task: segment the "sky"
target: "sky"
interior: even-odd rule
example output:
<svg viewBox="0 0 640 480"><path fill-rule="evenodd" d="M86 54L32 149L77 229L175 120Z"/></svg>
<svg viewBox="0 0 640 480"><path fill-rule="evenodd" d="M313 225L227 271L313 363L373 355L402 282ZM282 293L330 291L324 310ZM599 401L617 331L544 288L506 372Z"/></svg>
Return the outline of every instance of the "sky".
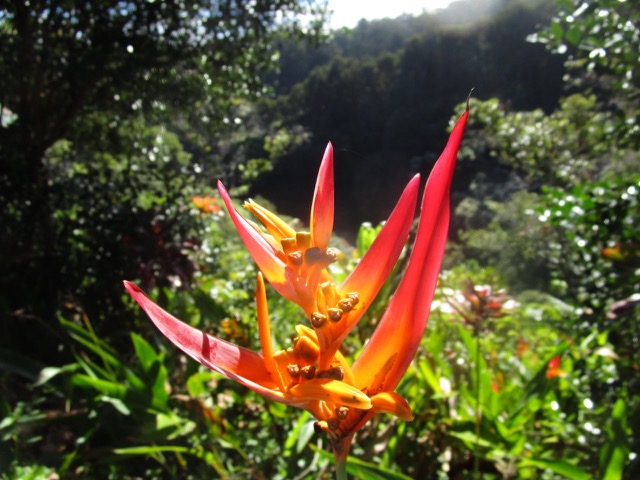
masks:
<svg viewBox="0 0 640 480"><path fill-rule="evenodd" d="M454 0L383 0L379 1L371 0L329 0L329 9L333 11L330 24L333 29L344 27L355 27L358 21L362 18L369 20L379 19L387 17L394 18L406 13L415 15L421 13L425 10L432 11L445 7Z"/></svg>

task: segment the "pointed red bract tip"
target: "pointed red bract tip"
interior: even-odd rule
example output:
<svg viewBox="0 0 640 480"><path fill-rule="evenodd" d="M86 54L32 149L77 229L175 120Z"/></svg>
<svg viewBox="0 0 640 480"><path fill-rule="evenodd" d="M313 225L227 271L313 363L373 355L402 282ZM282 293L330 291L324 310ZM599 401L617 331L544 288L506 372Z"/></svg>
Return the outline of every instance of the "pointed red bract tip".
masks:
<svg viewBox="0 0 640 480"><path fill-rule="evenodd" d="M142 293L142 290L136 285L129 281L125 280L124 279L123 283L127 291L131 293Z"/></svg>
<svg viewBox="0 0 640 480"><path fill-rule="evenodd" d="M333 156L333 147L329 141L324 153L319 170L312 203L310 221L310 230L314 244L322 251L327 249L333 229L334 215L334 179Z"/></svg>

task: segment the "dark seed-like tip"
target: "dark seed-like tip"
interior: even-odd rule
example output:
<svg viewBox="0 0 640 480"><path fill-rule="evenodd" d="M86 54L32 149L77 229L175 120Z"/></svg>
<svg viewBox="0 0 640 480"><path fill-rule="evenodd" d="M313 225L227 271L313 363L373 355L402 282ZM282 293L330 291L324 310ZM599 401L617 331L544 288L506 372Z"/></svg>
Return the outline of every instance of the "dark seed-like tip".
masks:
<svg viewBox="0 0 640 480"><path fill-rule="evenodd" d="M351 292L347 294L347 298L350 298L352 301L354 306L358 304L359 300L359 296L358 292Z"/></svg>
<svg viewBox="0 0 640 480"><path fill-rule="evenodd" d="M287 257L291 263L293 265L297 267L303 264L303 255L301 251L295 251L288 254Z"/></svg>
<svg viewBox="0 0 640 480"><path fill-rule="evenodd" d="M349 412L349 407L345 406L342 406L335 409L336 416L341 420L344 420L347 416Z"/></svg>
<svg viewBox="0 0 640 480"><path fill-rule="evenodd" d="M318 312L314 312L311 316L310 320L313 327L316 328L321 327L326 321L327 317L324 315Z"/></svg>
<svg viewBox="0 0 640 480"><path fill-rule="evenodd" d="M301 373L305 379L310 380L314 378L316 369L314 365L310 365L301 368Z"/></svg>
<svg viewBox="0 0 640 480"><path fill-rule="evenodd" d="M327 311L329 319L333 322L338 322L341 318L343 314L343 310L339 308L328 308Z"/></svg>
<svg viewBox="0 0 640 480"><path fill-rule="evenodd" d="M341 381L344 379L344 369L340 366L330 369L331 374L331 378Z"/></svg>
<svg viewBox="0 0 640 480"><path fill-rule="evenodd" d="M345 313L349 312L353 309L354 305L354 303L352 299L347 297L343 299L338 302L338 307L344 311Z"/></svg>
<svg viewBox="0 0 640 480"><path fill-rule="evenodd" d="M294 379L299 377L301 372L300 373L300 369L299 365L293 364L287 366L287 371L291 377L292 378Z"/></svg>
<svg viewBox="0 0 640 480"><path fill-rule="evenodd" d="M330 248L326 250L325 255L326 260L330 263L332 263L336 261L338 257L338 253L336 249Z"/></svg>
<svg viewBox="0 0 640 480"><path fill-rule="evenodd" d="M304 258L307 263L311 264L315 263L321 259L322 255L320 249L317 247L312 247L305 250L304 254Z"/></svg>

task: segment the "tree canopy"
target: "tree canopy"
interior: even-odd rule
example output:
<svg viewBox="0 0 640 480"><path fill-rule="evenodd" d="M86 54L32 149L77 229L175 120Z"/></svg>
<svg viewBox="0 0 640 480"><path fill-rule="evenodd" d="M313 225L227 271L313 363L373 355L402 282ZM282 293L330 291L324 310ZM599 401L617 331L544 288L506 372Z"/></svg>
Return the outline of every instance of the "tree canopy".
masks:
<svg viewBox="0 0 640 480"><path fill-rule="evenodd" d="M321 4L291 0L272 0L252 2L221 1L95 1L18 0L0 2L0 104L2 111L0 126L0 221L3 225L2 244L3 255L0 263L4 310L49 321L65 297L77 295L83 289L68 271L86 268L77 253L84 251L104 256L105 242L114 245L133 234L122 230L127 224L136 229L165 213L161 201L149 202L130 212L133 222L120 222L114 212L138 196L129 177L163 177L159 184L171 198L171 188L181 189L176 182L170 183L168 170L157 170L152 159L154 144L164 143L173 164L188 169L181 142L167 136L171 129L194 150L205 146L192 136L207 129L222 131L239 98L255 98L263 93L262 75L274 66L276 54L274 38L286 36L312 40L320 37L325 11ZM119 260L131 264L132 258L107 247L111 255L110 268L117 272ZM86 244L68 232L85 232L90 220L98 230L89 230L90 243ZM133 148L147 160L131 170L132 153L124 148ZM129 197L113 198L115 192L129 192ZM162 124L163 128L152 134L153 126ZM105 198L112 198L113 205L106 207ZM101 276L101 271L90 270L91 275ZM64 149L56 142L68 142ZM70 219L76 223L69 231Z"/></svg>

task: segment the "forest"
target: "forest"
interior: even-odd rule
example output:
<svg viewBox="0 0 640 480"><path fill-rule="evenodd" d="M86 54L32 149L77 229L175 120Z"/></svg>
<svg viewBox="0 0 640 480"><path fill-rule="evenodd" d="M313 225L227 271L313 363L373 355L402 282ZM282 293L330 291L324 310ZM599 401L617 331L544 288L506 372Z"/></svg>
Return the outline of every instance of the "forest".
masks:
<svg viewBox="0 0 640 480"><path fill-rule="evenodd" d="M359 22L354 29L328 30L326 2L313 0L116 2L32 0L0 3L0 479L411 479L635 479L640 474L640 5L630 0L458 0L435 13Z"/></svg>

